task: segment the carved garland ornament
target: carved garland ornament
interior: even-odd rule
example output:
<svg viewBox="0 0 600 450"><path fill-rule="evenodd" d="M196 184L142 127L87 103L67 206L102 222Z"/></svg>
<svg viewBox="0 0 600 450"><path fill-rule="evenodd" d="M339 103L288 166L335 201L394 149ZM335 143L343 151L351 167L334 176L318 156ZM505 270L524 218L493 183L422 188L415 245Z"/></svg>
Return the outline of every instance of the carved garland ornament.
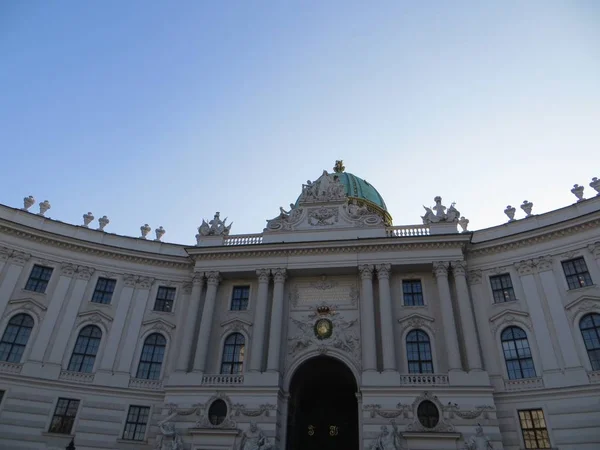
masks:
<svg viewBox="0 0 600 450"><path fill-rule="evenodd" d="M388 419L393 419L398 417L402 415L406 419L410 418L410 415L412 411L412 405L404 405L401 403L396 404L396 410L383 410L380 404L369 404L363 406L363 410L370 412L370 417L374 418L378 416Z"/></svg>
<svg viewBox="0 0 600 450"><path fill-rule="evenodd" d="M270 404L264 404L260 405L258 409L248 409L245 405L240 403L237 403L232 405L234 411L234 415L238 416L242 415L250 417L256 417L260 416L264 414L268 418L270 415L270 411L276 410L276 405Z"/></svg>
<svg viewBox="0 0 600 450"><path fill-rule="evenodd" d="M460 408L457 404L453 404L449 403L448 405L444 407L444 411L448 412L448 417L453 418L456 416L463 419L474 419L478 417L483 414L483 419L489 419L489 411L495 411L495 406L485 405L478 406L471 410L460 410Z"/></svg>

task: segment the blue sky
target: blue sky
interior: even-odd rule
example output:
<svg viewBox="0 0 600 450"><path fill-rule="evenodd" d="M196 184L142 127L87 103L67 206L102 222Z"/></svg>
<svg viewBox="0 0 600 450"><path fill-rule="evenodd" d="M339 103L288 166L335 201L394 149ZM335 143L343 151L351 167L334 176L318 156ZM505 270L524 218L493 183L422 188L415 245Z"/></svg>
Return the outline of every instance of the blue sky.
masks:
<svg viewBox="0 0 600 450"><path fill-rule="evenodd" d="M570 189L574 183L585 184L587 197L594 195L588 184L600 171L600 3L596 1L411 2L313 1L178 1L70 1L42 2L25 0L0 4L0 150L1 154L0 203L21 208L24 195L51 201L50 217L79 225L86 211L111 218L106 231L137 237L142 224L166 228L165 241L193 245L197 226L216 211L234 221L233 234L262 232L266 220L298 197L302 183L332 168L336 159L344 159L346 170L366 179L381 192L397 225L419 223L423 204L431 206L436 195L457 206L474 230L504 223L504 206L530 200L538 214L574 203Z"/></svg>

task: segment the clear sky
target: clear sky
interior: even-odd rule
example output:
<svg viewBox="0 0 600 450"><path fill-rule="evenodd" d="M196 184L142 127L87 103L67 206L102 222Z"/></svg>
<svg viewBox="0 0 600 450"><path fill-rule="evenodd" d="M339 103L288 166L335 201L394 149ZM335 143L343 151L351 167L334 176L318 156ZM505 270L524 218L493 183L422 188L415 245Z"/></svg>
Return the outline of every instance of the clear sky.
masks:
<svg viewBox="0 0 600 450"><path fill-rule="evenodd" d="M333 1L63 1L2 1L0 5L0 203L21 208L24 195L51 201L50 217L79 225L86 211L111 218L106 231L137 237L142 224L166 228L165 241L193 245L197 226L217 210L234 222L232 234L261 232L266 221L299 196L302 182L316 179L324 169L331 170L336 159L344 159L346 170L366 179L381 192L396 225L420 223L424 205L432 206L434 195L456 205L474 230L506 222L505 205L519 206L525 198L533 202L536 214L572 204L576 198L569 192L574 183L585 184L587 197L592 196L591 177L600 177L600 1L576 1Z"/></svg>

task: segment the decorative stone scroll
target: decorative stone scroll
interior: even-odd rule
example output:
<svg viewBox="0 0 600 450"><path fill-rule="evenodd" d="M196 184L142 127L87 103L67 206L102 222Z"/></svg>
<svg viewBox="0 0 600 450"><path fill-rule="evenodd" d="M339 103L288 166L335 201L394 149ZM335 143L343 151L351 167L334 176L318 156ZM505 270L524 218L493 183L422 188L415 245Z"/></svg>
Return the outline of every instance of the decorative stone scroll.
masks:
<svg viewBox="0 0 600 450"><path fill-rule="evenodd" d="M477 418L483 414L483 419L489 419L489 411L495 411L495 406L485 405L477 406L473 409L469 410L460 410L460 407L455 403L449 403L444 409L448 414L448 418L453 418L456 416L462 419L473 419Z"/></svg>
<svg viewBox="0 0 600 450"><path fill-rule="evenodd" d="M396 406L396 410L383 410L380 404L369 404L363 406L363 410L370 412L370 417L374 418L378 416L389 419L393 419L403 415L403 418L408 419L412 410L411 405L405 405L399 402Z"/></svg>
<svg viewBox="0 0 600 450"><path fill-rule="evenodd" d="M264 415L268 418L270 415L270 411L276 410L276 405L270 404L264 404L260 405L258 409L248 409L245 405L240 403L237 403L232 405L234 411L234 415L238 416L242 415L250 417L258 417Z"/></svg>

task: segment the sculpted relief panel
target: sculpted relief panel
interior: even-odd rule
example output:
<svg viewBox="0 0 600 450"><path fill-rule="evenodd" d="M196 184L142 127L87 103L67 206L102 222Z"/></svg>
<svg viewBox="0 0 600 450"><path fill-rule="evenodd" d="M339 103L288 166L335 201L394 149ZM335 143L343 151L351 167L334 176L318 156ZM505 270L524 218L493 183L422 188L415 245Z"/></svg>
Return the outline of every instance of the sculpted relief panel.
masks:
<svg viewBox="0 0 600 450"><path fill-rule="evenodd" d="M313 309L317 306L322 305L332 306L339 309L345 309L355 307L357 304L359 293L355 277L341 278L329 278L322 276L323 277L299 280L293 283L290 289L290 295L291 305L296 309Z"/></svg>

